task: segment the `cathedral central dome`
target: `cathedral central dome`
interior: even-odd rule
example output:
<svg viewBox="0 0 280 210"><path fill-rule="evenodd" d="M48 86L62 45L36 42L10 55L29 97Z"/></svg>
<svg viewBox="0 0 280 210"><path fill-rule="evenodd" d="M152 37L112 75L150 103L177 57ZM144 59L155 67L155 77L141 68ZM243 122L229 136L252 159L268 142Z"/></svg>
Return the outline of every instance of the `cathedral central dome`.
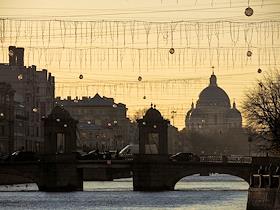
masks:
<svg viewBox="0 0 280 210"><path fill-rule="evenodd" d="M217 79L215 75L213 73L210 78L210 82L209 86L202 90L202 91L199 96L199 98L197 102L197 108L208 106L216 106L230 108L230 100L228 96L224 90L217 86Z"/></svg>

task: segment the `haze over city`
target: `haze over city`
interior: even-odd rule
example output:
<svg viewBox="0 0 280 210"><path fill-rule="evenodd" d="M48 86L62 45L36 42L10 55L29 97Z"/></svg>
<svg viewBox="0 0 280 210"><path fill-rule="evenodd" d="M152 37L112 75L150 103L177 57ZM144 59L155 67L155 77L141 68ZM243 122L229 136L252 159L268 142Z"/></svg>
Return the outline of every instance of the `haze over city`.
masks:
<svg viewBox="0 0 280 210"><path fill-rule="evenodd" d="M280 210L280 73L279 69L280 55L280 0L90 0L0 0L0 209L112 209L159 210L163 209L194 210Z"/></svg>
<svg viewBox="0 0 280 210"><path fill-rule="evenodd" d="M279 31L278 14L280 6L277 1L250 1L250 5L254 8L254 15L250 17L245 16L243 10L248 5L247 1L147 1L94 1L25 1L24 5L19 1L1 1L2 33L0 56L4 62L8 61L7 49L10 44L25 48L25 65L31 65L36 64L38 68L47 68L56 78L56 84L55 95L64 98L68 96L76 97L89 96L93 97L97 93L103 96L112 97L117 101L127 105L129 116L133 116L136 110L148 108L152 102L169 119L174 115L175 126L182 129L184 125L185 114L190 107L192 101L195 103L201 90L208 84L208 80L213 70L218 78L218 85L224 89L229 95L231 102L235 101L240 108L245 91L254 84L255 80L262 76L257 71L260 67L263 73L275 68L279 63ZM168 53L172 46L175 50L174 54ZM251 58L246 55L248 50L252 51ZM79 74L83 74L83 79L79 79ZM138 81L138 76L142 76L142 81Z"/></svg>

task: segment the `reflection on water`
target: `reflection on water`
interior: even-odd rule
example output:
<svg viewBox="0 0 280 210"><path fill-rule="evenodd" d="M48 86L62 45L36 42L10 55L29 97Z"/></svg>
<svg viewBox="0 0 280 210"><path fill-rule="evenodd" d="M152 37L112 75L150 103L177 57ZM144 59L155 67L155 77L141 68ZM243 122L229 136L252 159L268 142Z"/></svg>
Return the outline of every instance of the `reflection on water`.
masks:
<svg viewBox="0 0 280 210"><path fill-rule="evenodd" d="M112 209L139 210L156 209L160 210L164 209L191 210L242 210L246 209L247 194L248 184L237 178L224 175L215 175L217 176L204 177L196 176L186 177L176 184L175 191L157 192L133 192L132 179L124 179L111 182L84 182L84 192L52 193L39 192L36 184L6 186L1 186L0 189L6 192L0 192L0 209ZM20 192L23 190L28 190L28 192ZM14 192L7 192L12 190Z"/></svg>

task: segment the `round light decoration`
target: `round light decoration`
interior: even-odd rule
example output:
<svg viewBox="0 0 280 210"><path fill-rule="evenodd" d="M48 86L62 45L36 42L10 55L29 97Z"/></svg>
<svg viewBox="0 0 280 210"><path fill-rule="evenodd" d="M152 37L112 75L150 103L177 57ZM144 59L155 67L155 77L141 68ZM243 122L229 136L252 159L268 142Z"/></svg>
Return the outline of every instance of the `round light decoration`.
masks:
<svg viewBox="0 0 280 210"><path fill-rule="evenodd" d="M155 125L153 125L153 128L157 128L157 126Z"/></svg>
<svg viewBox="0 0 280 210"><path fill-rule="evenodd" d="M258 73L262 73L262 69L259 68L257 71Z"/></svg>
<svg viewBox="0 0 280 210"><path fill-rule="evenodd" d="M83 75L81 73L79 76L79 79L83 79Z"/></svg>
<svg viewBox="0 0 280 210"><path fill-rule="evenodd" d="M117 104L113 104L113 108L117 108Z"/></svg>
<svg viewBox="0 0 280 210"><path fill-rule="evenodd" d="M174 54L175 53L175 49L174 48L170 48L169 52L170 54Z"/></svg>
<svg viewBox="0 0 280 210"><path fill-rule="evenodd" d="M64 124L65 129L67 126L68 128L67 124Z"/></svg>
<svg viewBox="0 0 280 210"><path fill-rule="evenodd" d="M138 81L142 81L142 77L140 75L138 78Z"/></svg>
<svg viewBox="0 0 280 210"><path fill-rule="evenodd" d="M74 103L78 103L78 100L76 99L74 99Z"/></svg>
<svg viewBox="0 0 280 210"><path fill-rule="evenodd" d="M86 123L90 125L91 123L91 121L89 121Z"/></svg>
<svg viewBox="0 0 280 210"><path fill-rule="evenodd" d="M146 122L141 123L144 125L146 125Z"/></svg>
<svg viewBox="0 0 280 210"><path fill-rule="evenodd" d="M17 78L19 79L17 80L22 80L23 79L23 75L21 74L19 74Z"/></svg>
<svg viewBox="0 0 280 210"><path fill-rule="evenodd" d="M108 123L109 128L112 124L110 123Z"/></svg>
<svg viewBox="0 0 280 210"><path fill-rule="evenodd" d="M247 17L248 15L248 17L253 15L254 12L252 8L251 7L247 7L245 10L245 12L244 12Z"/></svg>
<svg viewBox="0 0 280 210"><path fill-rule="evenodd" d="M31 110L36 113L38 110L36 107Z"/></svg>
<svg viewBox="0 0 280 210"><path fill-rule="evenodd" d="M248 50L247 52L247 56L250 57L252 56L252 51Z"/></svg>
<svg viewBox="0 0 280 210"><path fill-rule="evenodd" d="M55 120L58 122L60 122L60 119L58 118Z"/></svg>
<svg viewBox="0 0 280 210"><path fill-rule="evenodd" d="M4 117L4 113L0 113L0 117Z"/></svg>
<svg viewBox="0 0 280 210"><path fill-rule="evenodd" d="M8 54L10 55L8 56L12 56L10 57L14 56L14 53L11 49Z"/></svg>
<svg viewBox="0 0 280 210"><path fill-rule="evenodd" d="M113 120L115 121L112 123L117 124L118 123L117 120Z"/></svg>

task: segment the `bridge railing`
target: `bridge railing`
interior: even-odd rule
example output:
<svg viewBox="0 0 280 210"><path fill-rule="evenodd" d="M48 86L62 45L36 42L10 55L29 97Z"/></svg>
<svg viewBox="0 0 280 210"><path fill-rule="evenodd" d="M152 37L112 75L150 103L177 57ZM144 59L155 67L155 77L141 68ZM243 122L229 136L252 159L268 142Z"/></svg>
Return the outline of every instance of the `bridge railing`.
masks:
<svg viewBox="0 0 280 210"><path fill-rule="evenodd" d="M203 155L201 156L200 157L200 162L219 163L252 163L252 158L248 156L239 156L233 155L229 156L219 155Z"/></svg>

